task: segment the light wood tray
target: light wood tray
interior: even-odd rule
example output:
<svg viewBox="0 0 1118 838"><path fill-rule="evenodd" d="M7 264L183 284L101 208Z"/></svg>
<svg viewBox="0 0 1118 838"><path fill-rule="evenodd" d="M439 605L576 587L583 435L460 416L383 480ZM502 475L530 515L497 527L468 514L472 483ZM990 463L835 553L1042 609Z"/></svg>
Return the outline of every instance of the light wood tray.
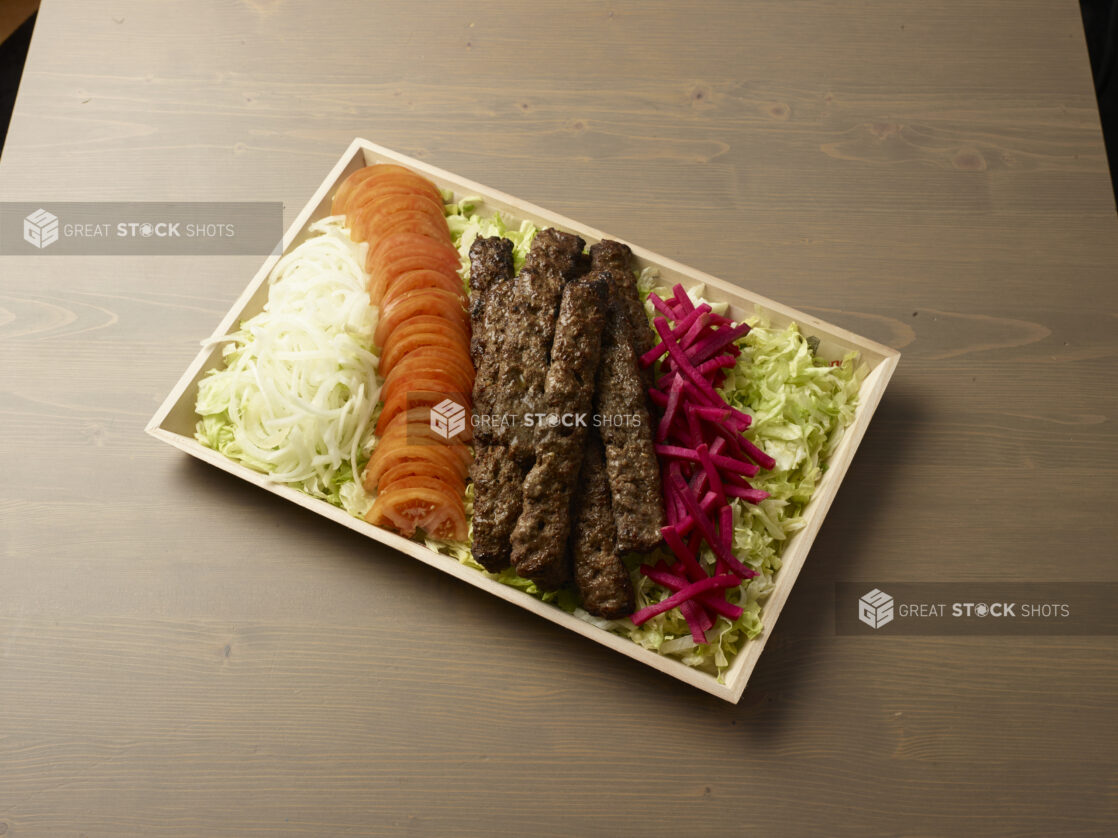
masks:
<svg viewBox="0 0 1118 838"><path fill-rule="evenodd" d="M209 343L195 358L146 427L147 432L189 454L415 558L568 629L728 701L737 702L803 566L809 550L899 359L899 352L651 252L629 242L639 267L656 266L664 285L682 282L687 289L699 283L707 285L706 299L727 301L735 321L763 311L777 327L796 320L805 335L816 335L820 339L819 354L829 360L840 359L847 351L857 350L868 371L861 387L856 416L830 461L804 514L805 526L787 541L772 593L762 605L763 633L745 645L724 676L725 682L596 627L418 543L355 518L340 509L280 484L207 448L194 439L197 386L206 371L222 365L221 343ZM589 243L614 237L526 202L361 139L355 139L296 218L283 239L283 254L307 238L308 225L329 214L331 199L337 187L351 172L373 163L392 161L422 172L442 188L452 190L457 197L480 196L489 210L498 210L514 224L525 218L541 228L552 226L579 234ZM235 331L239 323L261 311L267 297L267 278L280 253L269 257L213 333L216 339Z"/></svg>

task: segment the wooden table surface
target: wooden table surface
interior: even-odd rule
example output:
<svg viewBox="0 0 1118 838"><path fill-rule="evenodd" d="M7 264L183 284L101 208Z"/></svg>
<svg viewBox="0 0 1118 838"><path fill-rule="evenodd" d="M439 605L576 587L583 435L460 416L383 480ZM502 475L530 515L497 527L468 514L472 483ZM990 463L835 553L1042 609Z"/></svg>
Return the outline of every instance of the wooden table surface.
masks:
<svg viewBox="0 0 1118 838"><path fill-rule="evenodd" d="M260 257L2 257L0 448L0 836L411 836L946 835L1113 835L1118 821L1118 674L1115 638L837 637L824 592L836 581L1041 580L1115 581L1118 229L1077 4L1071 0L873 2L382 4L266 0L179 2L45 0L0 169L3 200L283 200L290 221L352 138L360 135L662 252L904 351L899 368L740 706L720 702L191 460L141 433L145 423L259 264Z"/></svg>

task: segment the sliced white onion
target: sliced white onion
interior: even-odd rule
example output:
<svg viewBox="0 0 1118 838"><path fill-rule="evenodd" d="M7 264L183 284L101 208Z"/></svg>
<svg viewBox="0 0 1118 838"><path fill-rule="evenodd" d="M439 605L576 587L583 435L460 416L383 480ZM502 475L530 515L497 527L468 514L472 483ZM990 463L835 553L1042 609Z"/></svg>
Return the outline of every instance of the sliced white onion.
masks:
<svg viewBox="0 0 1118 838"><path fill-rule="evenodd" d="M355 477L379 391L376 375L377 358L371 350L378 314L369 303L365 265L366 245L352 243L340 215L318 220L310 229L312 236L278 261L269 277L269 297L262 312L241 324L240 330L226 338L225 369L215 371L200 382L197 411L202 416L198 436L231 457L317 497L339 499L338 471L347 463ZM230 435L205 434L206 417L228 417Z"/></svg>

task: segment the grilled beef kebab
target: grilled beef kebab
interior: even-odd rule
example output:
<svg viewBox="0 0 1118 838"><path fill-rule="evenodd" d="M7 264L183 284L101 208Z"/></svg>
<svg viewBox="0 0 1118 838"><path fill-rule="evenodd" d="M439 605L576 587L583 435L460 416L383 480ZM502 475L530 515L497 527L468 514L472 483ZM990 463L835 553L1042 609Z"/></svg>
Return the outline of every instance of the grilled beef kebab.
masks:
<svg viewBox="0 0 1118 838"><path fill-rule="evenodd" d="M476 239L470 250L471 269L470 276L471 295L470 310L472 325L471 354L476 371L473 393L473 409L480 421L474 430L475 456L470 471L474 489L473 530L473 556L488 571L496 572L508 565L508 547L499 534L511 532L518 509L502 502L503 498L519 494L523 475L517 463L509 458L507 450L495 441L490 423L506 332L504 328L514 289L513 275L512 242L500 237Z"/></svg>
<svg viewBox="0 0 1118 838"><path fill-rule="evenodd" d="M480 319L470 310L476 326L480 321L483 333L476 348L485 354L475 379L474 408L479 420L474 436L478 450L470 473L474 483L474 559L492 573L510 565L512 531L521 513L523 484L535 458L534 434L525 416L543 412L545 384L559 306L565 285L584 267L582 238L550 228L536 234L521 273L508 283L508 294L493 294L507 282L482 283ZM484 254L479 252L479 261L485 274Z"/></svg>
<svg viewBox="0 0 1118 838"><path fill-rule="evenodd" d="M511 536L512 551L511 560L519 576L531 579L544 589L555 589L571 578L567 544L570 531L571 499L581 466L593 400L604 321L604 305L607 287L602 279L590 275L565 286L555 331L545 383L543 420L534 426L534 464L524 480L521 515Z"/></svg>
<svg viewBox="0 0 1118 838"><path fill-rule="evenodd" d="M478 239L471 248L471 353L476 369L474 408L478 418L474 431L475 459L470 471L474 486L473 555L488 571L497 571L509 565L544 589L554 589L574 578L588 612L613 619L633 611L633 590L621 553L648 550L658 545L663 518L658 464L653 446L651 421L638 358L654 343L631 269L632 254L626 245L606 240L593 246L587 261L580 237L547 228L536 236L522 271L513 279L511 244L501 238Z"/></svg>

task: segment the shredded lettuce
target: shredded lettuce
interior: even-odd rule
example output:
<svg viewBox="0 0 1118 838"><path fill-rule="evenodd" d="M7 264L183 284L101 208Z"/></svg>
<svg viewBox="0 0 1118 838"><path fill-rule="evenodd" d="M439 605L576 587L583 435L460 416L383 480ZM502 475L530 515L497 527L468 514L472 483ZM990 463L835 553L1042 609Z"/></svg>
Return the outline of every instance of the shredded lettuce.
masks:
<svg viewBox="0 0 1118 838"><path fill-rule="evenodd" d="M483 205L483 199L476 197L466 197L454 203L452 193L444 191L445 211L453 242L458 250L467 274L469 263L469 250L476 238L498 236L513 242L514 271L519 271L525 261L531 243L538 230L531 222L522 221L516 229L510 229L502 215L498 211L483 215L478 212L478 207Z"/></svg>
<svg viewBox="0 0 1118 838"><path fill-rule="evenodd" d="M859 389L866 370L855 353L849 353L837 366L815 355L812 338L803 336L795 322L777 329L761 314L746 318L752 331L736 344L743 350L719 391L730 405L754 416L746 436L778 462L772 471L762 470L750 483L771 496L757 505L733 498L734 532L733 553L760 575L727 595L727 600L743 608L743 616L733 621L720 616L708 634L708 645L695 645L688 626L678 608L653 618L639 628L628 621L617 621L613 629L643 646L681 659L685 664L721 676L745 644L763 631L763 601L771 593L787 539L804 526L803 514L830 456L854 417ZM642 576L631 561L638 609L663 600L671 593ZM658 286L659 277L654 269L644 269L637 282L650 319L655 313L647 297L654 291L662 297L672 294L670 288ZM705 288L700 285L688 291L696 305L705 302L722 315L728 306L703 299ZM706 546L700 560L709 569L714 566L714 556Z"/></svg>

